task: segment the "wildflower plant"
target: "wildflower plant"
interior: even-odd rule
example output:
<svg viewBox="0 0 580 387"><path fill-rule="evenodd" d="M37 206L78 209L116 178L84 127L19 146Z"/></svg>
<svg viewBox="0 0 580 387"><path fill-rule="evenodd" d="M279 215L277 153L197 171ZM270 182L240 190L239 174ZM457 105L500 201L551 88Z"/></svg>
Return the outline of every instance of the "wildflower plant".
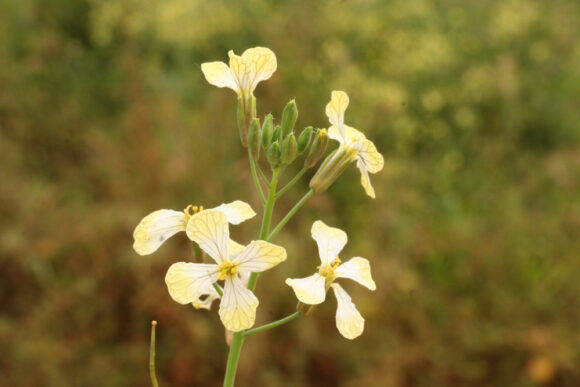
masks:
<svg viewBox="0 0 580 387"><path fill-rule="evenodd" d="M143 218L134 231L134 250L141 255L152 254L169 238L183 231L193 243L196 258L194 262L184 261L174 263L168 269L165 280L170 297L180 304L191 305L196 309L211 309L213 303L219 300L218 314L227 332L227 342L230 346L223 386L233 386L243 343L247 337L280 326L312 312L315 306L325 301L327 291L332 288L337 300L336 323L339 332L347 339L353 339L361 335L364 329L364 320L347 293L336 280L341 279L353 280L373 291L376 287L371 275L370 262L365 258L355 257L343 263L338 256L347 243L347 234L338 228L330 227L320 220L313 223L311 233L318 246L320 262L316 273L304 278L288 278L286 282L292 289L299 301L295 312L282 319L254 328L259 299L255 291L259 273L276 268L288 258L285 248L271 242L283 227L314 194L326 190L353 161L361 173L361 183L368 196L375 198L375 193L369 178L369 173L378 173L383 167L383 158L372 142L359 131L344 124L344 114L349 103L348 95L342 91L333 91L325 111L330 123L330 128L304 127L299 133L295 131L298 115L297 103L292 99L285 107L278 124L270 113L260 120L257 115L257 105L254 90L260 82L269 79L277 69L276 55L269 49L260 46L246 50L240 57L229 51L229 65L223 62L202 63L201 70L210 84L231 89L237 93L237 122L242 145L247 149L252 178L260 198L262 221L257 240L242 244L230 239L229 228L257 215L250 204L238 200L209 209L199 206L188 205L183 211L164 209L155 211ZM331 150L311 179L308 190L276 226L271 227L276 201L299 181L308 170L314 168L325 155L330 139L338 141L338 148ZM284 187L278 187L282 174L301 157L303 167ZM152 365L152 384L157 384ZM266 164L269 168L269 174L262 170ZM318 259L313 258L313 267ZM292 273L299 276L307 273Z"/></svg>

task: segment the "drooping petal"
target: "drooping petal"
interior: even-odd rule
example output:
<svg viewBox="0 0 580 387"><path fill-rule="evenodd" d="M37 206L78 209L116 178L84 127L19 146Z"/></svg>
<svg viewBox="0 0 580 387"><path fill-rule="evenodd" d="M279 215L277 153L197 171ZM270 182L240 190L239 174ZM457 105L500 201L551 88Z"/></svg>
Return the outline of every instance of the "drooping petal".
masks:
<svg viewBox="0 0 580 387"><path fill-rule="evenodd" d="M253 218L256 214L249 204L239 200L226 204L222 204L214 209L219 211L223 213L226 217L229 223L237 225L248 219Z"/></svg>
<svg viewBox="0 0 580 387"><path fill-rule="evenodd" d="M360 171L361 175L361 184L363 187L365 191L368 196L374 199L376 197L374 189L371 184L367 169L363 162L362 163L360 159L358 160L357 161L357 166Z"/></svg>
<svg viewBox="0 0 580 387"><path fill-rule="evenodd" d="M364 258L360 257L354 257L346 262L340 265L335 269L334 273L336 278L346 278L351 279L357 282L371 290L376 290L376 285L371 275L370 264L368 260Z"/></svg>
<svg viewBox="0 0 580 387"><path fill-rule="evenodd" d="M269 49L264 47L256 47L245 50L241 56L237 56L231 50L229 54L230 58L230 67L237 79L240 87L245 94L252 94L259 82L269 79L277 69L277 62L275 54Z"/></svg>
<svg viewBox="0 0 580 387"><path fill-rule="evenodd" d="M201 65L202 72L204 73L206 79L209 83L213 85L221 88L225 87L229 88L233 90L237 93L239 93L239 88L237 84L236 79L232 73L229 67L223 62L216 61L214 62L208 62Z"/></svg>
<svg viewBox="0 0 580 387"><path fill-rule="evenodd" d="M226 278L224 288L223 296L220 305L219 314L222 322L228 330L235 332L250 328L255 322L256 311L259 301L251 291L244 286L243 282L237 275Z"/></svg>
<svg viewBox="0 0 580 387"><path fill-rule="evenodd" d="M361 335L364 329L364 319L356 308L350 297L342 287L338 283L333 283L331 286L337 299L336 324L338 330L344 337L351 340Z"/></svg>
<svg viewBox="0 0 580 387"><path fill-rule="evenodd" d="M192 303L198 299L203 294L207 294L208 289L217 279L219 271L216 264L199 264L193 263L179 262L170 266L167 272L165 279L166 284L171 297L177 302L181 304L185 304Z"/></svg>
<svg viewBox="0 0 580 387"><path fill-rule="evenodd" d="M374 174L378 172L383 169L384 165L384 159L382 155L378 152L373 142L369 140L363 139L358 147L358 157L360 161L364 166L367 171Z"/></svg>
<svg viewBox="0 0 580 387"><path fill-rule="evenodd" d="M189 238L199 244L199 246L219 264L223 262L224 259L228 259L229 232L228 223L226 217L222 212L212 209L201 211L191 216L186 228L186 232Z"/></svg>
<svg viewBox="0 0 580 387"><path fill-rule="evenodd" d="M349 104L349 98L347 94L343 91L332 91L331 95L331 99L326 108L326 114L328 117L331 124L336 127L344 139L346 140L346 135L344 125L344 114Z"/></svg>
<svg viewBox="0 0 580 387"><path fill-rule="evenodd" d="M253 241L235 258L235 262L238 262L240 271L259 272L267 270L275 266L284 261L287 257L286 251L283 247L261 240Z"/></svg>
<svg viewBox="0 0 580 387"><path fill-rule="evenodd" d="M133 248L139 255L147 255L152 253L158 249L165 240L181 231L185 231L186 225L186 217L184 213L172 210L163 209L154 212L144 217L135 229L133 234L134 240Z"/></svg>
<svg viewBox="0 0 580 387"><path fill-rule="evenodd" d="M298 300L306 304L313 305L322 303L325 299L326 290L325 287L325 278L318 273L316 273L308 277L295 279L288 278L285 282L288 285L292 287Z"/></svg>
<svg viewBox="0 0 580 387"><path fill-rule="evenodd" d="M326 266L340 253L347 242L347 234L340 229L327 226L324 222L318 220L313 223L311 231L312 237L316 240L322 265Z"/></svg>
<svg viewBox="0 0 580 387"><path fill-rule="evenodd" d="M217 292L213 286L212 286L211 290L214 292L209 293L205 293L201 295L201 297L197 299L192 302L192 306L196 309L202 309L211 310L211 307L214 301L220 298L220 296ZM206 296L203 300L200 298L204 296Z"/></svg>

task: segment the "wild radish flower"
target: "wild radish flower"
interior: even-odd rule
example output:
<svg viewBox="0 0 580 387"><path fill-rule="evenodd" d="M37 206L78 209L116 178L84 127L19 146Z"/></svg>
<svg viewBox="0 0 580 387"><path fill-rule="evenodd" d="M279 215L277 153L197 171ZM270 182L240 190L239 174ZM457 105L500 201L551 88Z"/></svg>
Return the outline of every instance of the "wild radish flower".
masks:
<svg viewBox="0 0 580 387"><path fill-rule="evenodd" d="M173 264L167 272L165 279L171 297L177 302L183 304L191 303L200 298L204 291L217 281L224 281L223 295L220 302L219 314L222 322L228 330L236 332L249 328L254 325L257 306L259 302L255 295L246 287L244 279L251 272L262 272L275 266L286 259L286 252L284 248L261 240L253 241L246 247L236 244L232 246L229 236L228 220L224 214L217 210L205 210L192 215L187 225L186 232L189 238L195 241L217 264L204 264L180 262Z"/></svg>
<svg viewBox="0 0 580 387"><path fill-rule="evenodd" d="M347 242L347 233L337 228L329 227L321 221L315 221L310 232L317 243L321 262L317 273L305 278L293 279L287 278L285 283L292 287L299 301L312 305L320 304L325 300L327 289L332 288L337 299L336 325L340 333L347 339L353 339L359 336L364 331L364 319L357 310L351 298L339 284L334 282L336 278L349 278L372 290L377 288L371 276L369 260L361 257L355 257L344 263L337 257Z"/></svg>
<svg viewBox="0 0 580 387"><path fill-rule="evenodd" d="M133 234L134 240L133 248L139 255L147 255L154 252L169 238L179 232L185 231L188 222L193 214L204 211L203 207L191 206L191 205L182 211L177 211L165 209L158 210L151 213L142 219L135 229ZM222 204L214 209L223 213L226 217L229 223L236 225L255 216L256 214L249 204L239 200L226 204Z"/></svg>
<svg viewBox="0 0 580 387"><path fill-rule="evenodd" d="M370 197L375 198L375 192L370 182L369 173L376 173L383 169L384 163L383 157L377 150L374 144L364 136L364 134L356 129L348 126L344 124L344 115L349 103L349 97L344 91L332 91L331 96L331 100L326 107L326 113L332 126L328 130L328 134L331 139L337 140L340 144L339 148L328 156L322 164L310 182L310 187L315 188L317 192L321 192L327 189L346 168L351 162L356 161L361 174L361 183L365 191Z"/></svg>

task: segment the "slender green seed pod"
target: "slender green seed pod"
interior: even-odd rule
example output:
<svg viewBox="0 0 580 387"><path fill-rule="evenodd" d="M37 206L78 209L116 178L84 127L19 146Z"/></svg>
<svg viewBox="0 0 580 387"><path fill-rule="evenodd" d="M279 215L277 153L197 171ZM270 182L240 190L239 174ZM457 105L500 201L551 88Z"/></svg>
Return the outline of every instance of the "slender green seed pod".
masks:
<svg viewBox="0 0 580 387"><path fill-rule="evenodd" d="M281 163L287 165L291 163L295 159L297 155L297 142L294 134L290 133L283 141L281 147L281 160L280 158Z"/></svg>
<svg viewBox="0 0 580 387"><path fill-rule="evenodd" d="M272 114L269 114L264 117L264 119L262 127L262 148L267 149L272 141L274 128L273 127L273 118Z"/></svg>
<svg viewBox="0 0 580 387"><path fill-rule="evenodd" d="M312 135L313 129L310 125L309 127L304 128L304 129L299 136L297 142L297 154L298 156L302 154L306 149L310 143Z"/></svg>
<svg viewBox="0 0 580 387"><path fill-rule="evenodd" d="M268 161L272 167L273 168L277 168L280 164L280 159L281 155L280 148L278 141L274 141L268 148L266 152L266 156Z"/></svg>
<svg viewBox="0 0 580 387"><path fill-rule="evenodd" d="M286 105L283 111L281 122L282 132L282 136L286 136L293 131L296 122L298 117L298 111L294 98Z"/></svg>
<svg viewBox="0 0 580 387"><path fill-rule="evenodd" d="M259 159L261 146L261 130L260 123L258 118L254 118L251 122L249 127L248 136L248 143L250 154L253 160L256 161Z"/></svg>

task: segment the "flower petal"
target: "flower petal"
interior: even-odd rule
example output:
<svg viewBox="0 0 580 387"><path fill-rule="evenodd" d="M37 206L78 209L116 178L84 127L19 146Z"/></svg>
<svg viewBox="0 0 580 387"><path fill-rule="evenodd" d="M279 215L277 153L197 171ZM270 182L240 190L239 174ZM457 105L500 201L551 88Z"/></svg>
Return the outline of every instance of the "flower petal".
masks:
<svg viewBox="0 0 580 387"><path fill-rule="evenodd" d="M371 290L376 290L376 284L372 278L370 268L370 264L368 260L364 258L360 257L353 257L353 258L337 267L334 272L336 278L346 278L351 279L357 282Z"/></svg>
<svg viewBox="0 0 580 387"><path fill-rule="evenodd" d="M239 263L239 270L253 272L261 272L269 269L284 261L287 257L286 251L283 247L262 240L252 241L234 260Z"/></svg>
<svg viewBox="0 0 580 387"><path fill-rule="evenodd" d="M214 62L208 62L201 65L202 72L204 73L206 79L209 83L213 85L221 88L226 87L231 89L238 93L239 89L236 80L229 67L223 62L216 61Z"/></svg>
<svg viewBox="0 0 580 387"><path fill-rule="evenodd" d="M373 142L369 140L363 139L358 147L358 157L360 161L364 166L368 172L372 173L376 173L383 169L384 165L384 159L382 155L378 152Z"/></svg>
<svg viewBox="0 0 580 387"><path fill-rule="evenodd" d="M238 254L244 250L245 248L246 247L236 242L231 239L229 239L228 244L228 252L230 256L234 256Z"/></svg>
<svg viewBox="0 0 580 387"><path fill-rule="evenodd" d="M313 223L311 231L312 237L316 240L321 260L323 266L327 265L340 253L347 242L347 234L340 229L327 226L324 222L318 220Z"/></svg>
<svg viewBox="0 0 580 387"><path fill-rule="evenodd" d="M206 298L202 300L199 297L196 301L195 299L192 303L192 306L196 309L202 309L211 310L211 307L214 301L220 298L220 297L216 290L214 288L214 293L209 294L208 293Z"/></svg>
<svg viewBox="0 0 580 387"><path fill-rule="evenodd" d="M256 214L249 204L239 200L226 204L222 204L214 209L219 211L223 213L226 217L229 223L237 225L248 219L253 218Z"/></svg>
<svg viewBox="0 0 580 387"><path fill-rule="evenodd" d="M347 125L344 125L345 132L344 135L334 126L331 126L328 131L329 138L333 139L345 144L352 144L357 142L366 140L365 135L360 131L354 128Z"/></svg>
<svg viewBox="0 0 580 387"><path fill-rule="evenodd" d="M325 299L326 290L325 287L325 279L326 278L317 273L316 273L308 277L295 279L288 278L285 282L288 285L292 287L298 300L306 304L313 305L322 303Z"/></svg>
<svg viewBox="0 0 580 387"><path fill-rule="evenodd" d="M337 128L342 137L346 140L346 135L344 125L344 114L349 104L349 98L347 94L343 91L332 91L331 95L331 99L326 108L326 114L328 117L331 124Z"/></svg>
<svg viewBox="0 0 580 387"><path fill-rule="evenodd" d="M364 319L356 308L350 297L346 292L339 284L333 283L331 285L337 299L336 324L338 330L344 337L351 340L361 335L364 329Z"/></svg>
<svg viewBox="0 0 580 387"><path fill-rule="evenodd" d="M251 291L245 287L241 279L237 276L226 277L223 295L220 305L219 314L222 322L228 330L235 332L250 328L255 322L256 311L259 301Z"/></svg>
<svg viewBox="0 0 580 387"><path fill-rule="evenodd" d="M185 231L186 225L186 218L184 213L172 210L163 209L154 212L144 217L135 229L133 234L134 240L133 248L139 255L147 255L152 253L158 249L165 240L181 231Z"/></svg>
<svg viewBox="0 0 580 387"><path fill-rule="evenodd" d="M208 290L217 279L219 271L216 264L199 264L193 263L179 262L170 266L165 277L166 284L171 297L177 302L181 304L185 304L192 303L197 300L203 294L207 294Z"/></svg>
<svg viewBox="0 0 580 387"><path fill-rule="evenodd" d="M368 196L369 196L374 199L376 197L374 189L371 184L367 169L360 159L357 162L357 166L361 173L361 184L363 187Z"/></svg>
<svg viewBox="0 0 580 387"><path fill-rule="evenodd" d="M199 246L219 264L223 262L224 259L228 259L229 229L226 217L222 212L212 209L201 211L191 216L186 228L186 232L189 238L199 244Z"/></svg>
<svg viewBox="0 0 580 387"><path fill-rule="evenodd" d="M230 68L235 75L242 91L247 94L252 94L259 82L269 79L277 69L277 62L275 54L269 49L264 47L256 47L245 50L241 57L234 54L230 50Z"/></svg>

